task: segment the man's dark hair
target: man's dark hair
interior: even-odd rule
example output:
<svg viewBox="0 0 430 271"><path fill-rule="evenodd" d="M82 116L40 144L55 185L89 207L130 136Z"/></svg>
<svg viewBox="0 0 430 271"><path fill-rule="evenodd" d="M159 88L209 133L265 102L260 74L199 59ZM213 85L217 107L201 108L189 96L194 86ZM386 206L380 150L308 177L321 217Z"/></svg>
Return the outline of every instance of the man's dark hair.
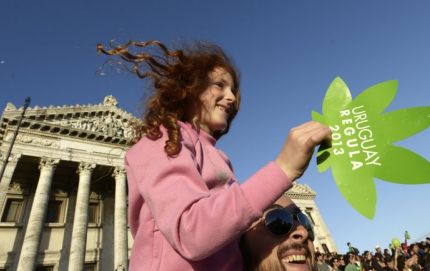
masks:
<svg viewBox="0 0 430 271"><path fill-rule="evenodd" d="M384 259L386 263L391 262L393 259L394 258L390 255L385 255Z"/></svg>
<svg viewBox="0 0 430 271"><path fill-rule="evenodd" d="M333 267L334 267L334 262L336 261L340 261L335 257L334 257L330 259L329 262L330 266Z"/></svg>

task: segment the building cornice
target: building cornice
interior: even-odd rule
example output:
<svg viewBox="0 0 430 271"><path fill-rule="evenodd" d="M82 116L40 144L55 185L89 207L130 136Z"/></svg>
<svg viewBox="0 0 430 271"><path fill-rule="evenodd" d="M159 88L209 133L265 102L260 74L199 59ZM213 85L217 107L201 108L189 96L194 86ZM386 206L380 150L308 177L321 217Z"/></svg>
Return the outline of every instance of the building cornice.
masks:
<svg viewBox="0 0 430 271"><path fill-rule="evenodd" d="M285 192L291 199L296 199L313 200L316 196L317 195L315 191L310 188L307 184L301 184L295 183L292 188Z"/></svg>
<svg viewBox="0 0 430 271"><path fill-rule="evenodd" d="M29 131L39 131L57 137L68 137L100 142L110 144L129 146L134 136L133 126L141 121L129 113L117 107L116 99L110 95L104 98L104 102L99 104L55 106L41 107L37 106L27 108L25 116L21 124L20 129ZM16 108L13 104L8 103L3 113L0 125L0 141L3 141L7 130L15 128L17 124L23 108Z"/></svg>

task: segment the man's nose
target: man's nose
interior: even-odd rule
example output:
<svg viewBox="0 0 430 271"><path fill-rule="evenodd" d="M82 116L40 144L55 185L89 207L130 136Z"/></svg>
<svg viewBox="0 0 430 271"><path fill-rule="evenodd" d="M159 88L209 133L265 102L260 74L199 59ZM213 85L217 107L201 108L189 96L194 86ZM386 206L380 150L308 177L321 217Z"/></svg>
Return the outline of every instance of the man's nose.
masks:
<svg viewBox="0 0 430 271"><path fill-rule="evenodd" d="M301 225L297 225L297 223L294 227L294 228L290 234L290 236L289 237L293 239L293 240L297 242L301 242L305 241L308 237L309 234L305 227Z"/></svg>

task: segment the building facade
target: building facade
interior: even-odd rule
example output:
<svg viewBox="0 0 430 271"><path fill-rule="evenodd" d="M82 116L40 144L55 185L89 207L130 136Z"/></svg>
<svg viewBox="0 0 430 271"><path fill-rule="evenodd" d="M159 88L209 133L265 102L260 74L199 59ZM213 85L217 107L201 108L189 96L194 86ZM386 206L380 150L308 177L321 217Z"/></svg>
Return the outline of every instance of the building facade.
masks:
<svg viewBox="0 0 430 271"><path fill-rule="evenodd" d="M322 253L337 252L337 248L335 243L328 228L325 223L321 215L317 205L315 201L316 192L311 189L308 185L304 184L296 184L290 189L286 193L301 210L304 214L305 212L311 220L314 225L315 238L314 243L315 248Z"/></svg>
<svg viewBox="0 0 430 271"><path fill-rule="evenodd" d="M0 167L5 169L0 185L0 270L34 270L60 270L127 270L129 254L133 241L127 226L127 193L126 176L123 163L125 152L130 146L133 135L132 124L138 120L133 116L118 107L116 99L108 95L101 104L87 105L37 107L28 108L15 139L9 160L5 159L21 114L23 109L9 103L4 110L0 123ZM306 185L296 185L288 193L299 206L310 215L316 225L316 243L322 250L335 251L335 246L314 201L316 194Z"/></svg>

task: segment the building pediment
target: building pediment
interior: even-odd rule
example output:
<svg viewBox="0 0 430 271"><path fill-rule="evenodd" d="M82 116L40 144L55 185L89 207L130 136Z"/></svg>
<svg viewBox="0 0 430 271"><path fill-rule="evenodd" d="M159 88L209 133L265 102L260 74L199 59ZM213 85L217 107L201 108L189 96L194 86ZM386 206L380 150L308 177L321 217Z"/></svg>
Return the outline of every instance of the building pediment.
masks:
<svg viewBox="0 0 430 271"><path fill-rule="evenodd" d="M295 183L292 188L287 191L286 193L290 198L295 199L314 199L316 195L316 192L309 187L309 186L305 184L301 184Z"/></svg>
<svg viewBox="0 0 430 271"><path fill-rule="evenodd" d="M53 106L43 107L36 106L27 108L25 115L20 127L21 130L28 130L39 131L55 135L79 138L117 144L128 145L134 136L133 124L140 121L129 113L117 107L117 100L110 95L105 97L103 103L98 104ZM16 108L13 104L8 103L3 114L0 130L0 139L3 138L5 131L8 127L17 125L23 108Z"/></svg>

